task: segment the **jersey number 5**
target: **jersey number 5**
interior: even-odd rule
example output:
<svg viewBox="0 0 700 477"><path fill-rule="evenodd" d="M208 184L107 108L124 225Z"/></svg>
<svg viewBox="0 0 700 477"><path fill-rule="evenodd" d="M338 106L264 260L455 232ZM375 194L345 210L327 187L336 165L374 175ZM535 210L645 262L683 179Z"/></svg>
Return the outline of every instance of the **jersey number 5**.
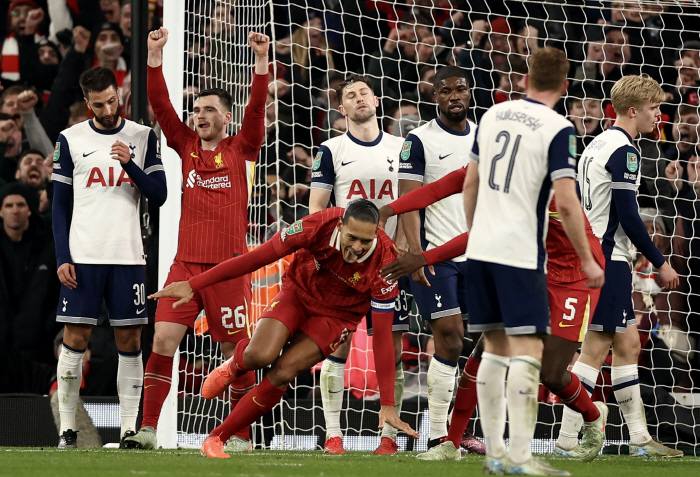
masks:
<svg viewBox="0 0 700 477"><path fill-rule="evenodd" d="M497 134L496 140L497 144L501 142L501 138L505 138L501 152L494 157L492 161L488 183L491 188L496 191L500 190L500 186L495 183L495 178L498 161L502 159L506 154L511 138L510 134L506 131L502 131ZM521 135L517 135L513 147L507 169L505 181L503 188L503 193L509 193L509 189L515 161L521 139Z"/></svg>

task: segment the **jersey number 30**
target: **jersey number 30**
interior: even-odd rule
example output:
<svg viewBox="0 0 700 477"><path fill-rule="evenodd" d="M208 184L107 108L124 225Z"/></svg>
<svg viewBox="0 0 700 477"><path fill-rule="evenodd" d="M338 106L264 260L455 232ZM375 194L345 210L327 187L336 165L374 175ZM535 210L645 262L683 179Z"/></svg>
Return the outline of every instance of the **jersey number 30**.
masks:
<svg viewBox="0 0 700 477"><path fill-rule="evenodd" d="M506 131L500 131L496 138L496 142L500 143L502 138L505 139L500 153L495 156L492 161L488 183L491 188L496 191L500 191L500 185L496 184L495 179L498 161L505 157L511 138L510 134ZM505 182L503 186L503 192L508 193L513 172L515 160L518 150L521 138L521 135L517 135L515 139L513 147L508 164L508 168L506 173Z"/></svg>

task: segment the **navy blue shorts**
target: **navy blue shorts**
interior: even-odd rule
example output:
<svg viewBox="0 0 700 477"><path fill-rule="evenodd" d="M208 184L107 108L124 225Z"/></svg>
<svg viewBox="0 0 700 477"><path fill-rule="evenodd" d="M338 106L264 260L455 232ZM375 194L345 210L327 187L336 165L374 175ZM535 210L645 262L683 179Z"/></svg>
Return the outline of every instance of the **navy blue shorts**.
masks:
<svg viewBox="0 0 700 477"><path fill-rule="evenodd" d="M546 276L542 271L530 270L475 260L467 260L466 271L469 278L466 288L466 301L469 312L468 330L473 333L504 329L508 335L526 335L550 332L550 322Z"/></svg>
<svg viewBox="0 0 700 477"><path fill-rule="evenodd" d="M629 264L623 261L606 260L605 275L605 283L601 290L599 300L589 327L592 331L624 333L627 327L636 325L632 299L632 276Z"/></svg>
<svg viewBox="0 0 700 477"><path fill-rule="evenodd" d="M412 293L422 319L426 321L439 319L447 316L460 315L465 319L467 311L465 299L466 288L466 262L456 262L450 260L434 265L435 275L431 275L425 266L425 275L432 286L428 287L418 285L411 277L410 281Z"/></svg>
<svg viewBox="0 0 700 477"><path fill-rule="evenodd" d="M413 297L410 292L410 286L408 277L401 277L398 282L399 294L396 299L395 306L394 319L392 327L392 331L401 331L405 332L409 331L410 323L410 319L409 317L413 302ZM372 325L371 310L366 314L368 336L372 336L373 332Z"/></svg>
<svg viewBox="0 0 700 477"><path fill-rule="evenodd" d="M73 291L62 284L57 311L57 322L96 325L103 298L107 307L109 319L112 326L123 326L148 324L148 316L146 304L145 281L145 265L109 265L75 264L76 274L78 286Z"/></svg>

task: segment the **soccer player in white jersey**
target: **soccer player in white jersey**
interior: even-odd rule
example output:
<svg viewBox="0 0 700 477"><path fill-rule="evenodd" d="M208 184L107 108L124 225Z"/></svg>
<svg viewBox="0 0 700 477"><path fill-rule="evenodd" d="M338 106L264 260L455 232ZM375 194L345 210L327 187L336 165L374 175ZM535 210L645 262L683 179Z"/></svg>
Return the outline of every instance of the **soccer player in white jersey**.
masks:
<svg viewBox="0 0 700 477"><path fill-rule="evenodd" d="M462 350L467 310L464 300L466 253L458 257L435 265L428 281L423 268L414 273L411 279L411 291L424 320L429 321L435 344L435 351L427 373L430 428L429 449L436 447L448 435L447 418L455 387L455 376L458 370L458 359ZM445 66L437 72L434 79L434 96L438 106L439 117L415 129L406 137L400 157L399 187L401 196L425 184L429 184L460 168L467 167L477 125L467 119L467 110L471 95L466 72L457 66ZM403 214L401 218L409 249L417 253L441 246L453 238L467 231L462 194L455 194L428 206L421 215L417 210ZM456 444L446 441L436 452L450 452L458 456L462 435L454 436ZM476 369L481 354L480 350L470 357L465 369ZM475 383L471 383L474 391L467 407L471 407L468 420L476 405ZM483 444L472 436L471 449L483 453ZM433 460L434 452L418 455L418 459ZM470 384L466 373L463 377L465 390Z"/></svg>
<svg viewBox="0 0 700 477"><path fill-rule="evenodd" d="M580 257L591 287L601 287L605 274L593 257L586 236L583 217L575 185L575 132L572 124L552 109L566 90L569 63L562 51L548 46L529 57L526 99L497 104L486 112L478 128L464 185L465 208L470 235L467 247L467 303L470 332L484 332L484 351L477 375L477 394L487 450L483 468L486 474L568 475L533 457L530 446L536 424L538 391L544 336L550 329L545 263L545 238L547 231L547 211L554 187L558 208L566 232ZM510 453L507 452L503 436L506 422L506 408L509 419Z"/></svg>
<svg viewBox="0 0 700 477"><path fill-rule="evenodd" d="M645 456L682 457L683 453L665 446L653 440L647 428L643 403L641 399L637 365L640 351L640 342L632 302L631 245L635 246L657 269L663 286L669 289L677 287L680 281L677 274L652 242L639 215L636 194L640 181L640 156L632 141L639 135L652 132L661 115L659 107L666 94L655 80L647 76L629 75L617 81L610 92L616 118L613 126L595 138L584 151L578 166L578 177L583 208L595 234L601 241L606 261L605 282L578 360L572 370L591 389L595 387L600 369L612 346L613 353L611 373L613 391L629 430L630 438L630 455ZM566 449L577 443L580 420L575 412L565 409L557 447Z"/></svg>
<svg viewBox="0 0 700 477"><path fill-rule="evenodd" d="M76 447L75 414L82 377L83 354L87 348L92 328L97 322L102 301L106 302L110 323L113 327L119 356L117 386L120 402L122 447L126 436L134 435L143 381L143 365L141 357L141 326L148 323L145 288L145 258L140 229L139 201L142 194L158 206L164 203L167 193L165 176L156 136L151 128L120 117L120 96L113 70L103 67L96 67L82 73L80 83L87 106L93 113L94 118L68 128L60 134L55 148L52 179L54 184L53 224L59 279L62 283L57 312L57 321L65 324L62 349L59 356L57 372L60 421L60 448Z"/></svg>
<svg viewBox="0 0 700 477"><path fill-rule="evenodd" d="M362 198L371 200L378 208L398 198L399 155L404 139L383 133L378 125L376 109L380 101L375 95L369 78L351 73L336 89L340 112L347 118L348 131L344 134L323 142L313 162L309 208L311 214L327 207L333 192L336 206L345 207L354 199ZM326 441L324 445L324 453L344 454L340 424L340 415L343 399L345 364L350 350L350 338L324 361L321 370L320 385L326 425ZM399 284L401 291L396 303L396 310L393 328L397 364L395 388L396 393L395 400L399 414L403 393L403 371L400 364L401 338L403 332L408 331L410 307L406 296L407 280ZM382 431L381 443L375 453L392 454L397 450L395 429L387 425ZM386 223L385 232L396 241L397 222L395 218ZM368 333L371 333L371 323L367 322Z"/></svg>

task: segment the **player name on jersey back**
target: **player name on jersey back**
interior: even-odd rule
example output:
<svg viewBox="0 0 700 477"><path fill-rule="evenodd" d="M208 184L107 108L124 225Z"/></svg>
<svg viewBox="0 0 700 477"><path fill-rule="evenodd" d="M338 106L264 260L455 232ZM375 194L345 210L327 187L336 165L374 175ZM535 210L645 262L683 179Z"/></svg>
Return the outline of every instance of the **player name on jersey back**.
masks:
<svg viewBox="0 0 700 477"><path fill-rule="evenodd" d="M575 178L576 141L572 123L544 104L528 99L498 103L484 114L478 129L471 158L478 162L479 184L476 206L467 249L467 257L487 262L534 270L544 270L546 258L545 245L548 223L547 210L552 193L552 182L562 178Z"/></svg>
<svg viewBox="0 0 700 477"><path fill-rule="evenodd" d="M400 165L399 179L417 181L424 185L433 183L459 168L466 167L469 161L469 154L472 148L476 131L476 125L467 120L467 129L463 132L454 131L447 127L437 118L409 132L402 147ZM422 225L425 239L424 248L429 251L468 231L462 193L450 196L432 204L426 208ZM457 262L466 261L466 253L452 259Z"/></svg>
<svg viewBox="0 0 700 477"><path fill-rule="evenodd" d="M73 186L73 208L68 242L73 263L92 264L113 264L130 265L145 264L138 206L141 194L124 170L119 161L111 157L112 146L117 140L125 143L131 151L131 160L143 170L149 139L152 129L122 118L122 125L115 130L107 131L97 129L91 121L85 121L63 131L55 149L53 179Z"/></svg>
<svg viewBox="0 0 700 477"><path fill-rule="evenodd" d="M388 204L398 197L399 154L403 143L403 138L390 135L380 131L378 138L370 142L361 141L347 133L325 141L321 146L313 162L311 187L333 191L336 206L345 208L352 200L362 198L370 200L378 207ZM390 238L395 238L397 219L393 217L388 220L385 229Z"/></svg>

